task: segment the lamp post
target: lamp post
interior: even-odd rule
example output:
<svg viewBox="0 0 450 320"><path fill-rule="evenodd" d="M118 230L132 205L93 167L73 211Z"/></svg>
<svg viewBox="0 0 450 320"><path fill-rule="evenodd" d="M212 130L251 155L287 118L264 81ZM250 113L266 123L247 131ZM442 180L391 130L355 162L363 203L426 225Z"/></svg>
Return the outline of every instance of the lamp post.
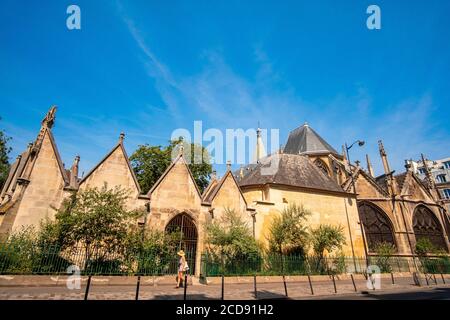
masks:
<svg viewBox="0 0 450 320"><path fill-rule="evenodd" d="M349 146L345 142L345 146L347 157L347 158L349 165L350 175L352 184L353 192L355 195L356 207L358 214L359 219L359 223L363 240L364 249L366 260L366 266L367 268L369 264L368 259L368 252L366 244L365 236L364 231L358 206L357 201L357 195L355 183L349 154L349 150L357 143L359 147L361 147L366 143L362 140L357 140L354 142Z"/></svg>

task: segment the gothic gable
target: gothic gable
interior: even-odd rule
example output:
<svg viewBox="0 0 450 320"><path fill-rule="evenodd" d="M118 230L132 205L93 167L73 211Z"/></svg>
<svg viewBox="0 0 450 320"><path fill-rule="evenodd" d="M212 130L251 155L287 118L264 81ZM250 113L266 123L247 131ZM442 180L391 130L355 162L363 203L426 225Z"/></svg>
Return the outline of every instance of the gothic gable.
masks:
<svg viewBox="0 0 450 320"><path fill-rule="evenodd" d="M80 181L80 189L91 188L102 188L106 182L108 188L120 187L131 192L130 196L137 197L140 193L140 188L138 182L129 162L128 158L122 143L119 142L89 173Z"/></svg>
<svg viewBox="0 0 450 320"><path fill-rule="evenodd" d="M28 225L38 226L41 220L47 218L52 218L56 212L53 208L59 207L65 195L64 190L67 182L67 178L57 148L50 130L45 130L33 165L24 169L25 174L30 169L27 179L28 181L21 199L17 211L12 228L13 230L21 226Z"/></svg>
<svg viewBox="0 0 450 320"><path fill-rule="evenodd" d="M152 207L167 208L172 208L180 211L192 209L193 210L199 210L202 202L201 195L190 170L182 155L179 155L158 180L149 192Z"/></svg>
<svg viewBox="0 0 450 320"><path fill-rule="evenodd" d="M385 198L387 195L387 193L377 185L373 178L372 178L361 169L360 168L354 175L355 184L357 193L360 198ZM344 187L346 191L351 192L353 191L352 180L350 178L344 183Z"/></svg>
<svg viewBox="0 0 450 320"><path fill-rule="evenodd" d="M427 202L434 202L433 198L427 189L419 179L418 179L413 173L409 172L405 178L401 192L402 195L408 195L409 199L416 200L421 200Z"/></svg>

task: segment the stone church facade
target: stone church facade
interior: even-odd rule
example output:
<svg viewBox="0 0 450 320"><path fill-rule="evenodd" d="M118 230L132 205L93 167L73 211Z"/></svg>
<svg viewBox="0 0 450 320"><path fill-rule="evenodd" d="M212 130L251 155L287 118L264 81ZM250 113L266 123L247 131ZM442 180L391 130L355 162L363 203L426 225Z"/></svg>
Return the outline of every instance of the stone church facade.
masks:
<svg viewBox="0 0 450 320"><path fill-rule="evenodd" d="M124 134L120 135L117 143L91 171L80 179L78 172L80 157L76 156L70 169L64 168L52 131L55 120L56 108L52 107L43 120L38 136L14 162L0 196L0 237L4 237L24 226L31 225L38 226L42 219L53 218L62 201L72 193L94 187L101 187L106 183L109 188L120 187L129 191L126 206L130 209L139 209L147 213L137 223L145 227L168 231L181 227L184 235L183 244L185 249L194 253L196 266L200 266L201 254L204 248L204 224L208 221L219 219L227 208L233 209L241 215L251 228L256 239L267 244L267 235L272 219L290 204L302 205L312 213L307 222L312 227L322 224L340 225L344 229L347 242L342 251L348 257L362 257L373 255L376 243L383 241L393 243L399 256L412 256L417 239L425 237L442 250L449 253L449 216L431 179L420 180L407 164L404 173L396 174L390 170L386 152L381 142L379 146L385 174L375 178L368 156L368 169L363 169L358 163L350 164L344 152L339 153L306 124L292 131L284 148L275 154L259 157L255 163L246 166L235 172L231 172L230 167L220 179L213 176L208 187L201 193L182 154L178 155L147 194L143 194L130 164L124 145ZM276 170L266 171L275 163ZM195 267L195 274L199 274L201 268Z"/></svg>

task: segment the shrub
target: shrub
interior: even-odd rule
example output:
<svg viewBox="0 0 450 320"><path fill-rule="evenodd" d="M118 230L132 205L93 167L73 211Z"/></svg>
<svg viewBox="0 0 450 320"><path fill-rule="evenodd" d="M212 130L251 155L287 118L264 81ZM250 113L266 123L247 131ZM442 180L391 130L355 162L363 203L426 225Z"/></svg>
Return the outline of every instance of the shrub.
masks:
<svg viewBox="0 0 450 320"><path fill-rule="evenodd" d="M381 242L376 245L375 250L375 251L377 255L375 263L379 267L381 272L383 273L387 273L392 272L392 267L390 261L392 257L396 250L395 246L393 244L386 242Z"/></svg>

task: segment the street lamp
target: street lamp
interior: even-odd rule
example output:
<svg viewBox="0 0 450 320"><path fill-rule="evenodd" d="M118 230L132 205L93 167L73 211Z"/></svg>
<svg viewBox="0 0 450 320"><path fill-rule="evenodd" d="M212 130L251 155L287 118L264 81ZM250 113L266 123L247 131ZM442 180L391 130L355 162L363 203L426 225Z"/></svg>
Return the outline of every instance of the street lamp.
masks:
<svg viewBox="0 0 450 320"><path fill-rule="evenodd" d="M355 201L357 202L357 195L355 183L353 175L351 161L349 155L349 151L356 143L360 147L361 147L366 143L362 140L357 140L354 142L349 146L345 142L345 146L347 158L349 165L350 175L352 184L353 192L355 195ZM363 238L363 242L366 259L366 266L367 268L369 264L368 259L368 249L367 251L365 236L362 221L357 203L356 202L356 208L358 213L359 221L360 219L359 224L361 229L361 233Z"/></svg>

